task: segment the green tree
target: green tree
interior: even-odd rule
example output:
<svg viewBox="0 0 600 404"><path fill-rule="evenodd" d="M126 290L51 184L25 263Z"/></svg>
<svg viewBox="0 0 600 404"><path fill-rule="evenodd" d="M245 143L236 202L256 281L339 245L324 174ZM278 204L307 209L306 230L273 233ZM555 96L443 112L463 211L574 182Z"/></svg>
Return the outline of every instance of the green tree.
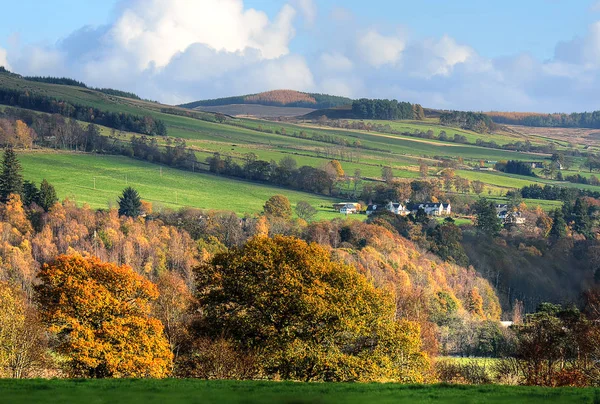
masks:
<svg viewBox="0 0 600 404"><path fill-rule="evenodd" d="M54 186L49 183L46 179L43 179L40 186L39 197L39 205L47 212L53 206L58 202L58 199Z"/></svg>
<svg viewBox="0 0 600 404"><path fill-rule="evenodd" d="M295 210L298 217L307 221L311 221L314 217L316 215L317 211L314 207L307 202L305 201L299 201L296 206Z"/></svg>
<svg viewBox="0 0 600 404"><path fill-rule="evenodd" d="M32 205L30 204L35 203L39 205L40 201L40 191L34 182L29 181L25 180L23 184L23 204L26 206Z"/></svg>
<svg viewBox="0 0 600 404"><path fill-rule="evenodd" d="M123 192L118 201L119 207L118 214L131 217L135 217L139 216L141 212L142 204L141 199L139 193L135 189L131 187L127 187Z"/></svg>
<svg viewBox="0 0 600 404"><path fill-rule="evenodd" d="M462 231L454 222L453 218L446 218L443 223L428 231L428 236L431 240L431 251L446 261L453 262L466 267L469 262L468 258L461 243L462 237Z"/></svg>
<svg viewBox="0 0 600 404"><path fill-rule="evenodd" d="M489 236L494 237L498 235L502 227L500 219L498 218L494 203L482 197L475 205L474 208L476 215L476 227L480 232Z"/></svg>
<svg viewBox="0 0 600 404"><path fill-rule="evenodd" d="M198 310L204 315L197 328L198 336L215 339L226 338L242 350L255 353L263 373L269 376L303 381L346 381L391 380L410 382L422 381L429 364L427 357L420 349L420 328L416 323L396 321L394 297L389 293L377 288L354 268L331 260L330 251L315 243L309 244L297 238L278 236L272 239L265 237L254 237L242 248L234 248L216 255L212 261L196 269Z"/></svg>
<svg viewBox="0 0 600 404"><path fill-rule="evenodd" d="M586 202L580 198L577 198L574 206L572 211L571 218L573 221L573 230L589 239L593 235L592 231L593 223L592 219L589 214L589 208Z"/></svg>
<svg viewBox="0 0 600 404"><path fill-rule="evenodd" d="M549 235L552 239L556 240L561 239L566 237L567 233L567 225L563 213L561 209L554 209L552 217L553 221L551 229Z"/></svg>
<svg viewBox="0 0 600 404"><path fill-rule="evenodd" d="M12 147L5 148L2 165L2 171L0 174L0 201L5 202L7 201L10 194L21 194L23 189L23 179L21 173L21 165Z"/></svg>
<svg viewBox="0 0 600 404"><path fill-rule="evenodd" d="M265 214L269 216L285 218L290 218L292 215L292 209L289 200L286 196L282 195L274 195L266 201L263 209Z"/></svg>

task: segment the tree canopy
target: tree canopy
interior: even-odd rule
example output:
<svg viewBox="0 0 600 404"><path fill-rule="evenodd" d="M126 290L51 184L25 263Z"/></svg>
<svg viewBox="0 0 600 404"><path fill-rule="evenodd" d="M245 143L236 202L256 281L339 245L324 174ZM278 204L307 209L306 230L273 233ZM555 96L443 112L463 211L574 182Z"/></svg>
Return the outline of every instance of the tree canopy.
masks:
<svg viewBox="0 0 600 404"><path fill-rule="evenodd" d="M395 307L393 295L374 286L353 267L332 261L326 248L291 237L278 236L273 239L258 236L252 239L242 248L235 248L215 256L211 262L197 269L197 297L203 317L199 332L214 338L225 336L241 347L256 352L263 372L268 375L277 375L284 379L316 381L389 380L421 382L428 367L428 358L420 349L420 326L409 321L395 322Z"/></svg>
<svg viewBox="0 0 600 404"><path fill-rule="evenodd" d="M68 369L71 376L96 378L107 377L164 377L169 374L172 364L172 354L160 321L150 316L150 303L159 296L155 285L135 272L129 267L105 263L94 257L86 257L76 254L58 256L53 262L44 265L38 276L40 283L35 288L37 301L43 320L58 339L58 351L68 357Z"/></svg>

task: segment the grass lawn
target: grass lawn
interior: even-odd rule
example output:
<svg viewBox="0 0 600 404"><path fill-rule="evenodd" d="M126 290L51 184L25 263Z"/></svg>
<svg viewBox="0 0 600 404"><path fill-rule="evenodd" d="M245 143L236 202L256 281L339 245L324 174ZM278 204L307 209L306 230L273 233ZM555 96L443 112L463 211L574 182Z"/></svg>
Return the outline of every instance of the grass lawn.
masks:
<svg viewBox="0 0 600 404"><path fill-rule="evenodd" d="M600 390L594 389L522 387L504 386L423 385L373 384L264 382L246 381L208 381L184 379L152 380L6 380L0 380L1 402L16 404L27 403L134 403L150 404L155 403L287 403L291 404L312 403L372 403L376 404L393 403L455 403L459 404L482 403L600 403Z"/></svg>
<svg viewBox="0 0 600 404"><path fill-rule="evenodd" d="M129 185L137 189L144 200L152 202L155 208L162 206L177 208L186 206L235 212L241 215L261 212L266 199L276 194L286 195L294 207L299 200L307 201L319 211L316 219L328 219L341 216L331 209L331 205L337 201L331 198L260 184L220 177L205 173L193 173L162 166L162 177L160 166L154 164L119 156L98 155L52 152L19 152L19 158L23 167L24 178L39 183L44 178L54 185L60 198L69 197L79 203L87 203L93 208L106 208L110 205L115 205L118 197L124 188ZM96 186L94 190L94 177Z"/></svg>

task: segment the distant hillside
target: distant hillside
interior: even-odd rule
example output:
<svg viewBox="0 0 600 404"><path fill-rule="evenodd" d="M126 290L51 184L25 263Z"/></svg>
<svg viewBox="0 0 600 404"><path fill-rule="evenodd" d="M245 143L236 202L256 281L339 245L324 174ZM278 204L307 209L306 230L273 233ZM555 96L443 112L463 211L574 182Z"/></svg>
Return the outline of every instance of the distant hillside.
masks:
<svg viewBox="0 0 600 404"><path fill-rule="evenodd" d="M352 103L351 99L344 97L334 96L325 94L307 93L290 90L275 90L261 93L215 99L198 101L180 105L182 107L192 109L205 106L219 106L237 104L256 104L268 106L287 107L298 107L303 108L318 109L335 107Z"/></svg>
<svg viewBox="0 0 600 404"><path fill-rule="evenodd" d="M527 126L534 127L580 128L591 128L596 129L600 128L600 111L577 113L555 113L549 114L525 112L501 112L494 111L485 113L496 123Z"/></svg>
<svg viewBox="0 0 600 404"><path fill-rule="evenodd" d="M195 108L195 110L206 112L218 113L231 116L238 117L248 116L260 118L296 117L305 115L315 110L310 108L294 107L268 106L256 104L229 104L231 105L209 106L200 106Z"/></svg>
<svg viewBox="0 0 600 404"><path fill-rule="evenodd" d="M311 120L318 119L323 116L327 117L329 119L353 119L357 118L354 114L352 108L352 104L347 104L349 105L345 105L332 108L319 109L302 116L303 119L309 119Z"/></svg>

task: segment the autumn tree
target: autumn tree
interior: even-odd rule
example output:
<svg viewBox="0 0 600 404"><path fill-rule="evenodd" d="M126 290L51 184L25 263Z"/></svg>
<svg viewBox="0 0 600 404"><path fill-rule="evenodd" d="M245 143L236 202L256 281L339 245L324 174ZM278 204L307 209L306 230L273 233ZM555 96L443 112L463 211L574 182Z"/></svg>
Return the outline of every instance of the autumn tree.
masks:
<svg viewBox="0 0 600 404"><path fill-rule="evenodd" d="M159 293L159 297L153 302L154 314L162 323L164 327L165 334L175 358L177 358L182 345L189 339L187 326L190 318L190 310L193 299L192 294L184 281L180 276L173 272L165 272L159 275L156 283Z"/></svg>
<svg viewBox="0 0 600 404"><path fill-rule="evenodd" d="M274 217L286 218L290 218L292 214L292 209L289 200L286 196L282 195L275 195L267 200L263 208L266 215Z"/></svg>
<svg viewBox="0 0 600 404"><path fill-rule="evenodd" d="M86 257L76 254L59 256L52 263L44 265L38 276L40 284L36 286L36 299L44 322L57 337L57 351L68 358L68 371L71 376L96 378L111 377L165 377L170 373L173 356L160 321L150 316L151 302L157 299L158 291L155 285L136 273L129 267L105 263L94 257Z"/></svg>
<svg viewBox="0 0 600 404"><path fill-rule="evenodd" d="M476 180L471 183L471 186L473 190L473 192L479 196L480 194L484 192L485 188L485 184L481 181L480 180Z"/></svg>
<svg viewBox="0 0 600 404"><path fill-rule="evenodd" d="M131 217L136 217L141 214L142 202L139 193L135 189L131 187L127 187L123 192L118 201L119 207L118 214Z"/></svg>
<svg viewBox="0 0 600 404"><path fill-rule="evenodd" d="M5 202L8 198L10 194L21 194L23 187L23 179L21 173L21 165L12 147L5 148L2 164L2 170L0 173L0 201Z"/></svg>
<svg viewBox="0 0 600 404"><path fill-rule="evenodd" d="M420 349L420 330L417 324L406 321L396 322L394 299L390 294L375 287L353 267L331 261L329 251L316 244L310 244L292 237L277 236L273 239L259 237L252 239L242 248L235 248L215 256L211 262L196 269L198 309L204 314L196 332L201 336L216 339L224 337L236 344L239 349L256 353L264 374L285 379L312 381L390 380L421 382L428 367L427 357Z"/></svg>
<svg viewBox="0 0 600 404"><path fill-rule="evenodd" d="M15 123L15 132L17 143L22 147L27 148L31 148L33 144L33 137L31 129L27 125L26 123L18 119Z"/></svg>
<svg viewBox="0 0 600 404"><path fill-rule="evenodd" d="M44 365L47 358L47 341L44 333L44 329L39 320L35 309L29 305L23 292L6 282L0 282L0 375L5 377L20 378L32 376Z"/></svg>
<svg viewBox="0 0 600 404"><path fill-rule="evenodd" d="M382 179L387 183L391 183L394 179L394 174L392 168L388 166L386 166L382 168Z"/></svg>
<svg viewBox="0 0 600 404"><path fill-rule="evenodd" d="M311 221L317 213L317 210L309 203L305 201L299 201L296 206L295 210L298 217L307 221Z"/></svg>
<svg viewBox="0 0 600 404"><path fill-rule="evenodd" d="M342 167L340 162L337 160L331 160L328 164L335 173L338 178L344 177L345 173Z"/></svg>
<svg viewBox="0 0 600 404"><path fill-rule="evenodd" d="M419 169L420 177L423 178L427 178L429 169L427 165L423 162L422 161L419 165Z"/></svg>

